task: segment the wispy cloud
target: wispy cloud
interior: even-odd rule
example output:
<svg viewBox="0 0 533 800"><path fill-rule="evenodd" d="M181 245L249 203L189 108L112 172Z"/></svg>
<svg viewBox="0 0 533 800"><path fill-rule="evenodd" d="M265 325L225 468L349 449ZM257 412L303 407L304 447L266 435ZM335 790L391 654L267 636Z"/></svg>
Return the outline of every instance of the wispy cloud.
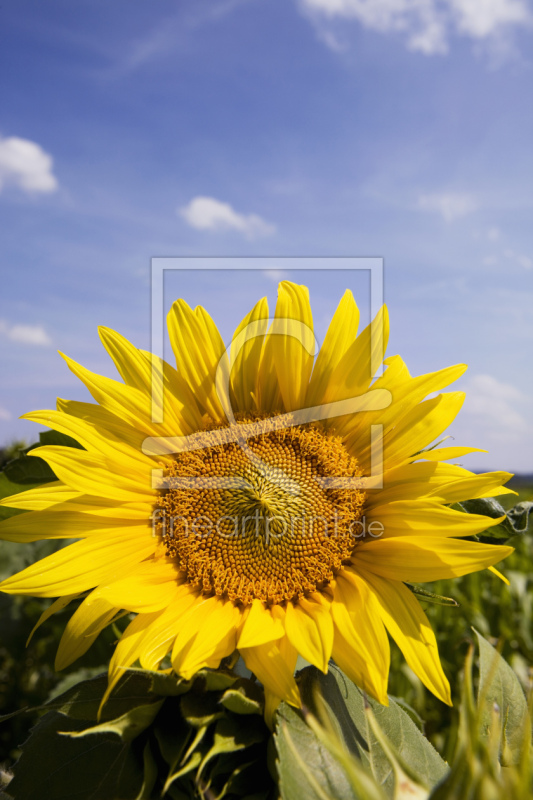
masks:
<svg viewBox="0 0 533 800"><path fill-rule="evenodd" d="M278 282L289 278L289 274L287 271L277 268L270 269L263 270L263 275L269 279L273 282L277 284Z"/></svg>
<svg viewBox="0 0 533 800"><path fill-rule="evenodd" d="M250 0L216 0L216 2L195 3L189 7L177 5L177 11L167 15L162 21L156 24L141 37L136 39L129 43L127 51L119 56L111 69L113 77L124 77L136 71L149 63L162 58L183 47L190 48L190 36L196 30L216 23Z"/></svg>
<svg viewBox="0 0 533 800"><path fill-rule="evenodd" d="M476 41L499 40L508 36L514 28L531 26L533 19L526 0L300 0L300 6L318 25L322 33L321 38L328 44L328 38L323 35L324 23L339 20L354 20L371 30L386 34L396 34L401 36L409 49L428 55L447 53L453 35L464 36Z"/></svg>
<svg viewBox="0 0 533 800"><path fill-rule="evenodd" d="M446 222L451 222L458 218L463 217L475 211L478 207L474 198L470 195L466 193L456 192L440 192L421 195L418 200L418 207L425 211L435 212L440 214Z"/></svg>
<svg viewBox="0 0 533 800"><path fill-rule="evenodd" d="M485 429L484 436L488 434L496 440L511 438L516 441L522 436L531 431L531 427L522 412L528 400L523 393L514 386L487 374L479 374L470 378L466 386L466 396L463 423L470 423Z"/></svg>
<svg viewBox="0 0 533 800"><path fill-rule="evenodd" d="M53 172L53 159L40 145L32 141L17 137L4 138L0 137L0 192L4 186L12 185L29 194L54 192L58 187L58 182Z"/></svg>
<svg viewBox="0 0 533 800"><path fill-rule="evenodd" d="M187 206L178 209L178 213L188 225L198 230L213 231L236 230L248 238L254 238L274 233L275 227L256 214L243 214L236 211L229 203L223 202L211 197L203 196L197 196L190 201Z"/></svg>
<svg viewBox="0 0 533 800"><path fill-rule="evenodd" d="M42 347L47 347L51 345L52 341L45 329L42 325L36 325L18 324L10 325L6 320L0 320L0 336L3 336L9 340L17 343Z"/></svg>
<svg viewBox="0 0 533 800"><path fill-rule="evenodd" d="M9 411L8 411L4 408L0 406L0 421L10 421L12 418L12 416Z"/></svg>

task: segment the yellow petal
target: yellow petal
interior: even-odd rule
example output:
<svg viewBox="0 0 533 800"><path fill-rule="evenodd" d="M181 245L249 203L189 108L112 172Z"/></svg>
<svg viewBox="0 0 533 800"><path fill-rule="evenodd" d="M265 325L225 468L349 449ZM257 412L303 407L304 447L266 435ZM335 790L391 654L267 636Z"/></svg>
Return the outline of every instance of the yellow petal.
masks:
<svg viewBox="0 0 533 800"><path fill-rule="evenodd" d="M92 592L80 605L69 620L61 638L55 661L55 669L59 671L67 667L80 657L88 650L102 630L113 621L120 609L113 606L103 599L94 597Z"/></svg>
<svg viewBox="0 0 533 800"><path fill-rule="evenodd" d="M306 401L306 406L313 406L325 402L328 384L331 380L331 375L347 351L356 339L359 322L359 310L351 292L346 290L334 314L316 360L309 384Z"/></svg>
<svg viewBox="0 0 533 800"><path fill-rule="evenodd" d="M164 608L171 604L178 594L179 573L174 563L166 558L148 561L138 564L132 572L116 581L101 583L97 589L93 592L93 596L101 598L111 605L131 611L147 613Z"/></svg>
<svg viewBox="0 0 533 800"><path fill-rule="evenodd" d="M412 460L439 461L448 460L454 458L461 458L472 453L487 453L488 451L477 448L465 447L458 447L436 448L424 451L412 456Z"/></svg>
<svg viewBox="0 0 533 800"><path fill-rule="evenodd" d="M432 393L440 391L459 378L466 369L466 365L459 364L434 372L415 377L411 377L401 358L396 356L386 359L387 368L384 374L373 384L372 389L384 389L390 393L393 402L382 410L369 411L355 415L352 424L346 426L346 445L366 469L370 463L370 425L382 425L382 436L387 439L405 416L412 411L416 416L416 410L423 399Z"/></svg>
<svg viewBox="0 0 533 800"><path fill-rule="evenodd" d="M384 305L374 319L362 332L348 349L331 374L325 397L326 402L358 396L367 390L377 369L381 365L388 341L389 327L388 309Z"/></svg>
<svg viewBox="0 0 533 800"><path fill-rule="evenodd" d="M297 285L288 281L282 281L278 288L278 298L275 313L275 320L269 335L272 339L275 368L285 411L297 410L304 407L306 394L315 354L315 341L312 316L307 287Z"/></svg>
<svg viewBox="0 0 533 800"><path fill-rule="evenodd" d="M494 519L483 515L462 513L430 500L413 501L409 500L398 500L385 505L374 506L367 514L366 518L369 525L374 521L381 523L383 532L382 538L386 538L398 536L402 537L414 534L437 536L455 536L464 537L474 535L501 523L504 517ZM374 531L378 530L374 524Z"/></svg>
<svg viewBox="0 0 533 800"><path fill-rule="evenodd" d="M161 612L154 612L149 614L140 614L135 617L125 630L116 646L110 661L108 673L108 685L101 702L98 716L100 716L103 707L114 687L123 675L125 669L131 666L139 657L139 646L145 635L149 633L150 627L160 616Z"/></svg>
<svg viewBox="0 0 533 800"><path fill-rule="evenodd" d="M10 594L25 594L46 597L53 597L83 592L102 582L118 579L126 569L142 561L154 553L155 541L145 532L135 535L121 531L117 533L109 533L103 537L95 535L89 539L80 541L59 550L0 583L0 590Z"/></svg>
<svg viewBox="0 0 533 800"><path fill-rule="evenodd" d="M279 639L284 636L285 631L282 622L278 619L274 619L270 610L258 599L254 599L251 605L250 610L243 624L238 641L238 648L252 647Z"/></svg>
<svg viewBox="0 0 533 800"><path fill-rule="evenodd" d="M509 586L510 585L510 581L500 572L495 568L495 567L492 566L488 567L489 572L490 571L495 575L507 585Z"/></svg>
<svg viewBox="0 0 533 800"><path fill-rule="evenodd" d="M141 480L125 468L123 473L118 474L110 469L107 460L101 456L74 448L57 446L44 446L32 450L29 455L40 457L46 461L61 481L72 488L81 492L111 499L127 502L134 502L145 496L149 497L154 495L150 480L150 471L148 470Z"/></svg>
<svg viewBox="0 0 533 800"><path fill-rule="evenodd" d="M472 475L446 484L435 488L428 497L447 504L475 498L497 496L502 488L502 484L506 483L512 477L512 473L502 472L494 472L477 475Z"/></svg>
<svg viewBox="0 0 533 800"><path fill-rule="evenodd" d="M390 650L388 641L378 608L368 588L363 585L356 585L347 579L343 571L339 575L334 590L334 596L331 608L335 630L333 656L339 667L345 671L346 664L350 665L347 675L363 689L368 690L380 703L387 704L387 686L390 658Z"/></svg>
<svg viewBox="0 0 533 800"><path fill-rule="evenodd" d="M354 651L352 641L344 636L340 628L335 627L335 635L332 655L333 659L340 670L362 690L366 692L383 705L388 706L387 681L383 675L373 673L371 664L359 653Z"/></svg>
<svg viewBox="0 0 533 800"><path fill-rule="evenodd" d="M408 582L429 582L441 579L460 576L485 569L510 555L515 549L507 546L490 545L458 539L435 536L405 536L363 542L357 545L352 558L355 568L361 567L385 578Z"/></svg>
<svg viewBox="0 0 533 800"><path fill-rule="evenodd" d="M29 542L47 538L52 539L64 539L83 538L96 534L102 535L115 533L119 530L124 529L124 536L128 536L132 532L137 535L144 532L150 536L149 521L144 521L139 524L134 524L131 520L114 519L112 514L100 517L77 512L67 504L63 507L53 506L42 511L36 511L14 516L0 522L0 539L15 542Z"/></svg>
<svg viewBox="0 0 533 800"><path fill-rule="evenodd" d="M254 406L253 398L257 393L256 384L264 337L268 328L268 316L269 312L267 299L263 297L244 318L236 330L232 340L231 351L231 383L235 401L235 410L243 412L251 410Z"/></svg>
<svg viewBox="0 0 533 800"><path fill-rule="evenodd" d="M450 687L441 665L436 640L427 617L412 592L402 582L386 580L364 570L361 578L347 570L346 573L349 579L359 584L363 578L368 585L379 607L383 622L401 650L408 664L428 689L443 702L451 705Z"/></svg>
<svg viewBox="0 0 533 800"><path fill-rule="evenodd" d="M214 420L223 420L225 416L224 410L216 390L216 375L219 364L227 375L229 367L225 346L213 320L201 306L193 311L184 300L179 299L174 303L167 317L168 327L172 349L175 355L178 374L185 380L199 403Z"/></svg>
<svg viewBox="0 0 533 800"><path fill-rule="evenodd" d="M383 488L373 488L373 478L366 479L364 488L369 492L366 503L367 508L385 504L399 500L417 500L430 496L434 490L458 480L471 478L474 474L459 466L444 463L423 461L414 463L410 462L385 472L383 476Z"/></svg>
<svg viewBox="0 0 533 800"><path fill-rule="evenodd" d="M183 584L178 587L176 595L170 605L152 622L146 635L139 644L139 656L143 669L156 670L161 661L172 649L175 640L181 626L182 620L186 613L197 602L197 594L188 584Z"/></svg>
<svg viewBox="0 0 533 800"><path fill-rule="evenodd" d="M300 655L323 672L327 672L333 645L334 631L333 622L329 608L321 603L301 598L295 606L289 602L286 609L285 627L288 638Z"/></svg>
<svg viewBox="0 0 533 800"><path fill-rule="evenodd" d="M129 425L134 427L148 436L172 435L172 431L168 426L160 425L151 422L152 412L151 398L149 394L134 387L123 384L92 372L61 353L69 368L85 385L95 400L105 409Z"/></svg>
<svg viewBox="0 0 533 800"><path fill-rule="evenodd" d="M188 680L203 666L218 667L221 659L233 653L236 647L237 630L241 620L241 611L230 601L224 601L216 596L201 600L187 612L182 621L172 652L172 663L175 670Z"/></svg>
<svg viewBox="0 0 533 800"><path fill-rule="evenodd" d="M464 401L464 392L443 393L437 397L423 402L418 405L405 415L384 442L384 469L389 469L411 458L419 451L430 444L448 428L457 415Z"/></svg>
<svg viewBox="0 0 533 800"><path fill-rule="evenodd" d="M0 506L6 506L30 511L47 509L52 506L80 496L80 492L72 489L59 481L46 484L6 497L0 499Z"/></svg>
<svg viewBox="0 0 533 800"><path fill-rule="evenodd" d="M274 731L274 715L281 702L281 698L266 688L264 689L265 699L265 704L264 715L265 721L270 730Z"/></svg>
<svg viewBox="0 0 533 800"><path fill-rule="evenodd" d="M148 433L137 425L130 424L121 417L98 404L74 401L57 398L57 410L62 413L85 421L92 425L96 425L103 431L109 432L110 436L121 441L133 449L138 451L142 450L142 444Z"/></svg>
<svg viewBox="0 0 533 800"><path fill-rule="evenodd" d="M300 707L300 695L294 677L294 669L296 662L296 651L284 657L277 642L269 642L255 647L239 649L247 667L260 681L269 692L296 707Z"/></svg>
<svg viewBox="0 0 533 800"><path fill-rule="evenodd" d="M68 595L58 598L54 601L51 604L41 615L38 621L33 628L26 642L26 647L28 646L38 628L52 616L62 610L74 599L79 596L77 593L76 594Z"/></svg>
<svg viewBox="0 0 533 800"><path fill-rule="evenodd" d="M132 447L119 438L85 420L81 420L59 411L49 410L26 413L22 418L48 427L72 437L82 445L85 450L102 456L112 463L129 463L131 470L143 472L155 465L153 460L143 454L141 450Z"/></svg>

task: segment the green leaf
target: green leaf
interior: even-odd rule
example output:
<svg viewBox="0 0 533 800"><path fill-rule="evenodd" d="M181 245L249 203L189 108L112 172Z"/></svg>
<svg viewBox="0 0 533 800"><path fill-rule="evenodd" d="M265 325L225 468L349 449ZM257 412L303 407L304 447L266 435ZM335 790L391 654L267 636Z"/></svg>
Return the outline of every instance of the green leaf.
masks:
<svg viewBox="0 0 533 800"><path fill-rule="evenodd" d="M433 593L417 585L406 583L405 585L412 591L415 596L421 600L438 605L453 607L459 607L460 605L455 599Z"/></svg>
<svg viewBox="0 0 533 800"><path fill-rule="evenodd" d="M73 732L83 727L84 723L80 720L73 720L57 712L51 712L41 719L22 748L22 753L14 769L15 775L9 786L9 794L16 800L110 800L135 800L141 791L143 783L143 766L142 761L131 746L112 735L101 733L93 737L72 738L58 735L59 731L67 729Z"/></svg>
<svg viewBox="0 0 533 800"><path fill-rule="evenodd" d="M18 458L10 462L5 466L4 473L8 480L16 484L26 485L31 484L39 485L57 480L56 476L48 465L42 458L23 455Z"/></svg>
<svg viewBox="0 0 533 800"><path fill-rule="evenodd" d="M221 669L217 670L201 669L195 677L196 680L201 679L205 682L205 688L209 691L221 691L233 685L238 680L238 676L234 673L225 671Z"/></svg>
<svg viewBox="0 0 533 800"><path fill-rule="evenodd" d="M160 696L153 691L153 679L151 673L140 670L125 670L124 676L115 688L103 707L101 718L103 722L116 719L127 713L133 708L144 705L151 701L155 702ZM107 688L107 675L103 674L89 680L80 682L62 694L47 702L42 709L59 711L75 719L81 719L89 721L96 721L101 700Z"/></svg>
<svg viewBox="0 0 533 800"><path fill-rule="evenodd" d="M248 724L244 725L240 719L226 717L219 720L215 727L214 739L213 744L203 760L198 772L199 776L209 761L215 757L222 754L231 753L245 749L252 745L262 741L266 738L267 732L263 720L253 719L248 720Z"/></svg>
<svg viewBox="0 0 533 800"><path fill-rule="evenodd" d="M219 705L217 696L213 693L207 693L203 694L190 692L181 698L180 709L183 716L188 723L197 729L211 724L222 717L223 712Z"/></svg>
<svg viewBox="0 0 533 800"><path fill-rule="evenodd" d="M533 502L529 501L525 501L519 503L507 512L507 516L515 532L523 534L533 532L533 515L532 511L533 507Z"/></svg>
<svg viewBox="0 0 533 800"><path fill-rule="evenodd" d="M79 449L84 449L80 443L73 438L63 433L53 430L47 430L39 433L39 444L29 448L29 450L39 446L62 446L71 447Z"/></svg>
<svg viewBox="0 0 533 800"><path fill-rule="evenodd" d="M263 696L259 687L250 681L241 680L225 691L220 701L225 708L234 713L243 715L263 713Z"/></svg>
<svg viewBox="0 0 533 800"><path fill-rule="evenodd" d="M378 783L391 793L394 785L394 777L389 759L369 727L365 712L365 696L336 666L326 675L309 666L300 675L300 689L303 702L315 716L320 718L322 709L317 708L316 695L320 696L324 702L331 720L335 721L338 733L350 752L369 768ZM380 729L393 746L398 755L414 774L418 776L421 783L433 786L446 774L448 767L409 716L391 698L388 708L369 698L366 702L370 705ZM313 763L311 755L305 760L309 766Z"/></svg>
<svg viewBox="0 0 533 800"><path fill-rule="evenodd" d="M151 725L161 707L163 700L151 703L134 707L118 718L101 723L82 730L70 733L66 732L64 734L76 738L102 733L115 734L124 742L131 742L141 734L145 729Z"/></svg>
<svg viewBox="0 0 533 800"><path fill-rule="evenodd" d="M490 528L474 537L480 542L491 543L496 540L500 543L507 540L516 535L526 533L530 530L529 515L533 503L527 502L522 502L506 512L502 505L494 498L478 498L455 504L455 507L468 513L484 515L494 519L505 516L504 520L498 525Z"/></svg>
<svg viewBox="0 0 533 800"><path fill-rule="evenodd" d="M158 768L150 747L149 741L147 741L143 753L143 782L140 790L135 800L149 800L153 797L152 792L158 777Z"/></svg>
<svg viewBox="0 0 533 800"><path fill-rule="evenodd" d="M282 800L331 800L335 798L346 800L357 800L346 774L337 760L319 740L297 711L283 702L278 712L275 739L280 796Z"/></svg>
<svg viewBox="0 0 533 800"><path fill-rule="evenodd" d="M40 485L40 483L30 484L22 484L11 481L4 472L0 472L0 499L14 495ZM0 520L2 520L15 515L25 513L23 510L19 509L10 508L6 506L0 506Z"/></svg>
<svg viewBox="0 0 533 800"><path fill-rule="evenodd" d="M49 445L72 447L79 449L84 449L76 440L69 436L52 430L39 433L39 442L28 447L21 455L4 465L4 474L11 483L18 484L29 489L28 483L38 485L57 480L55 474L45 461L37 456L26 455L40 446ZM23 491L22 487L16 491Z"/></svg>
<svg viewBox="0 0 533 800"><path fill-rule="evenodd" d="M180 716L179 703L174 699L168 699L159 713L154 726L154 734L163 758L172 770L180 763L192 734L192 730Z"/></svg>
<svg viewBox="0 0 533 800"><path fill-rule="evenodd" d="M481 736L488 737L492 722L495 718L493 712L495 704L499 711L498 717L501 728L501 762L504 767L518 763L528 734L530 723L526 698L517 677L512 669L501 656L478 631L474 629L478 642L480 653L480 676L478 698L480 716Z"/></svg>

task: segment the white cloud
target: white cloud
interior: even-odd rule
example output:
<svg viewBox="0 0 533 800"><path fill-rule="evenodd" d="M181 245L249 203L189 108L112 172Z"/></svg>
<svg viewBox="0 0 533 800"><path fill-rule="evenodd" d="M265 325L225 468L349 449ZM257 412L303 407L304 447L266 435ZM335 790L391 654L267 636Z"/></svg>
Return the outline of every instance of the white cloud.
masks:
<svg viewBox="0 0 533 800"><path fill-rule="evenodd" d="M481 374L471 377L466 387L466 397L464 409L465 414L475 418L477 423L491 430L492 438L499 439L508 436L518 437L528 431L529 425L519 409L525 403L527 399L522 392L512 385L501 381L487 374Z"/></svg>
<svg viewBox="0 0 533 800"><path fill-rule="evenodd" d="M7 421L11 420L12 416L9 411L0 406L0 421Z"/></svg>
<svg viewBox="0 0 533 800"><path fill-rule="evenodd" d="M531 25L533 19L526 0L300 0L300 5L319 25L319 30L323 29L320 21L340 19L357 21L367 28L382 33L397 33L405 38L408 48L429 55L447 52L451 34L466 36L476 40L501 39L514 27ZM322 39L327 42L327 38L322 35Z"/></svg>
<svg viewBox="0 0 533 800"><path fill-rule="evenodd" d="M255 214L244 215L235 211L231 205L211 197L197 196L190 201L188 205L177 211L190 226L199 230L212 231L235 230L250 238L272 234L275 230L274 226L268 223L259 216Z"/></svg>
<svg viewBox="0 0 533 800"><path fill-rule="evenodd" d="M30 325L20 324L10 325L4 320L0 320L0 335L4 336L11 341L18 343L39 346L50 346L52 342L44 327L40 325Z"/></svg>
<svg viewBox="0 0 533 800"><path fill-rule="evenodd" d="M455 440L453 444L477 447L487 450L488 454L475 454L469 457L467 466L483 470L496 469L504 469L513 472L532 472L533 425L530 420L530 397L512 384L488 374L477 374L466 380L463 384L466 396L464 406L451 428L451 434Z"/></svg>
<svg viewBox="0 0 533 800"><path fill-rule="evenodd" d="M12 185L28 193L47 193L54 192L58 187L58 182L53 173L53 158L47 153L35 142L17 137L4 138L0 137L0 192L4 185Z"/></svg>
<svg viewBox="0 0 533 800"><path fill-rule="evenodd" d="M263 270L263 275L275 283L289 278L289 274L287 271L277 268L272 268Z"/></svg>
<svg viewBox="0 0 533 800"><path fill-rule="evenodd" d="M498 33L504 27L512 25L528 25L531 21L531 16L526 3L522 0L448 0L456 26L458 31L474 38L484 38Z"/></svg>
<svg viewBox="0 0 533 800"><path fill-rule="evenodd" d="M426 194L419 197L418 203L419 209L438 213L443 217L446 222L451 222L456 219L467 215L476 210L477 205L473 197L465 193L454 192L435 193Z"/></svg>
<svg viewBox="0 0 533 800"><path fill-rule="evenodd" d="M523 268L528 270L533 269L533 261L530 257L520 253L518 253L512 249L509 248L504 251L504 256L509 259L513 261Z"/></svg>

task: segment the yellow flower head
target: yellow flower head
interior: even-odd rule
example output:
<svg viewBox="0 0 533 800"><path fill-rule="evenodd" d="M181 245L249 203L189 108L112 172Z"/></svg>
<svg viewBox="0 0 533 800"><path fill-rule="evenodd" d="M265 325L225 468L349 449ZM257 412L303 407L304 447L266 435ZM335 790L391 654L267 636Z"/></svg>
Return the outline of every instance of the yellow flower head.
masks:
<svg viewBox="0 0 533 800"><path fill-rule="evenodd" d="M461 446L424 450L452 423L464 399L459 391L424 399L457 379L466 368L461 365L413 378L399 356L386 358L383 376L374 378L386 346L389 325L385 307L358 337L358 307L349 291L342 297L317 357L307 288L282 281L273 321L263 298L237 327L228 355L215 324L205 310L176 301L167 322L177 368L137 349L114 331L102 328L99 334L123 381L100 377L66 358L69 367L90 390L96 404L58 400L58 410L33 412L25 417L74 437L84 449L48 445L31 451L52 466L58 481L2 500L2 504L30 512L0 522L0 537L20 543L45 538L80 539L1 583L4 592L57 598L46 617L81 595L85 597L68 623L59 646L56 665L62 669L84 653L101 630L125 611L136 614L122 635L110 663L109 692L125 668L137 661L146 669L157 669L168 654L176 672L189 679L202 667L214 668L237 650L265 687L268 719L280 700L300 704L294 671L298 654L326 673L330 657L357 684L385 704L389 666L388 630L423 683L440 699L450 704L450 693L427 618L405 582L434 581L491 567L513 550L465 539L500 521L451 509L454 502L505 493L506 472L477 475L445 462L474 451Z"/></svg>

